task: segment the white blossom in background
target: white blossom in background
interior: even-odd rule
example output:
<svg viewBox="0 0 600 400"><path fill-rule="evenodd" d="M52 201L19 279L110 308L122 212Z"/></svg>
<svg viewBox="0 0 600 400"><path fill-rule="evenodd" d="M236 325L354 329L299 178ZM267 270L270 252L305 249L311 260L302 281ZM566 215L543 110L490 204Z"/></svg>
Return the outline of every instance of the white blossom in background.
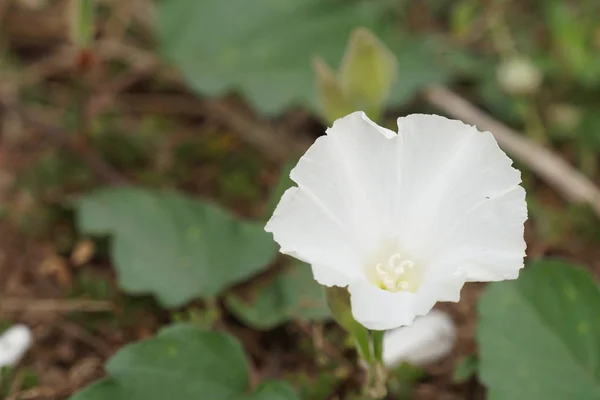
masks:
<svg viewBox="0 0 600 400"><path fill-rule="evenodd" d="M31 346L32 342L32 334L30 329L24 325L15 325L5 331L0 337L0 367L11 367L17 364Z"/></svg>
<svg viewBox="0 0 600 400"><path fill-rule="evenodd" d="M541 71L527 58L519 57L514 57L503 61L499 66L496 72L498 83L502 90L509 94L518 95L531 95L536 93L540 88L543 78Z"/></svg>
<svg viewBox="0 0 600 400"><path fill-rule="evenodd" d="M494 281L517 278L525 254L524 225L527 215L524 190L520 185L520 172L511 166L512 162L498 146L492 134L455 120L433 115L411 115L398 119L398 134L374 124L360 111L337 120L308 150L289 176L298 186L286 190L265 230L273 233L283 252L311 264L315 279L322 285L348 287L351 297L352 314L357 321L369 329L386 330L411 324L416 316L427 314L438 301L458 301L465 281Z"/></svg>
<svg viewBox="0 0 600 400"><path fill-rule="evenodd" d="M456 331L454 323L450 317L445 313L434 309L426 315L416 318L412 325L385 332L383 342L383 362L388 369L392 369L405 362L417 366L424 366L438 361L448 355L453 349L456 336Z"/></svg>

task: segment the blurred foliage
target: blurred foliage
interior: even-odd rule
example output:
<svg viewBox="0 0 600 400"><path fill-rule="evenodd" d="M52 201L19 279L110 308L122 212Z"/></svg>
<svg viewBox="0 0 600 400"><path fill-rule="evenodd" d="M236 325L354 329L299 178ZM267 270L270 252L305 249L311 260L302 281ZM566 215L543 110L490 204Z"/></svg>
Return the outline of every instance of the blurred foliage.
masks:
<svg viewBox="0 0 600 400"><path fill-rule="evenodd" d="M19 177L17 186L36 198L52 197L55 196L67 187L76 188L86 188L93 182L93 178L89 170L73 155L66 151L44 151Z"/></svg>
<svg viewBox="0 0 600 400"><path fill-rule="evenodd" d="M376 2L354 2L307 0L284 1L260 0L251 4L242 0L220 1L171 0L159 2L158 29L162 54L179 68L192 88L204 95L221 95L233 90L240 90L260 112L275 114L292 105L300 104L317 110L310 62L316 56L323 57L324 61L331 64L339 62L350 33L355 27L364 26L383 38L392 48L402 67L402 80L390 88L390 104L399 104L405 101L424 84L445 79L446 73L431 62L429 49L411 37L401 37L384 17L383 10ZM363 76L366 84L371 79Z"/></svg>
<svg viewBox="0 0 600 400"><path fill-rule="evenodd" d="M600 58L598 32L598 17L600 13L600 4L592 1L581 1L577 6L568 2L557 0L545 0L542 6L554 50L551 54L556 62L556 67L561 69L555 73L561 76L567 75L585 86L595 86L600 84Z"/></svg>
<svg viewBox="0 0 600 400"><path fill-rule="evenodd" d="M219 307L213 302L207 301L204 308L192 307L188 307L181 311L175 312L172 315L172 319L173 323L185 323L196 327L203 330L210 330L216 327L222 316L222 313Z"/></svg>
<svg viewBox="0 0 600 400"><path fill-rule="evenodd" d="M412 398L412 389L415 383L427 377L427 372L420 367L414 366L407 363L403 363L391 371L388 383L390 393L395 396L399 400L408 400Z"/></svg>
<svg viewBox="0 0 600 400"><path fill-rule="evenodd" d="M468 381L472 378L477 374L478 366L479 361L476 355L472 354L471 355L465 356L458 360L454 370L453 381L457 383L463 383Z"/></svg>
<svg viewBox="0 0 600 400"><path fill-rule="evenodd" d="M154 192L131 188L98 190L78 200L78 225L81 233L112 236L111 256L118 273L120 287L128 293L154 293L165 307L179 307L195 297L214 296L235 283L246 279L268 266L275 256L276 246L260 224L240 221L229 213L209 203L200 201L172 192Z"/></svg>
<svg viewBox="0 0 600 400"><path fill-rule="evenodd" d="M522 273L518 280L490 284L479 304L479 323L477 336L480 350L480 360L479 367L481 380L487 385L494 399L563 399L570 398L591 399L600 398L600 369L597 361L600 357L600 326L598 318L600 307L600 290L588 272L578 266L559 261L543 261L527 267Z"/></svg>
<svg viewBox="0 0 600 400"><path fill-rule="evenodd" d="M326 370L319 374L317 377L313 378L304 373L298 373L285 378L292 381L299 387L298 391L300 399L328 400L340 382L340 377L336 376L335 372Z"/></svg>
<svg viewBox="0 0 600 400"><path fill-rule="evenodd" d="M19 379L19 383L22 389L26 390L34 388L39 385L39 378L38 373L31 369L27 368L2 367L0 370L0 395L4 399L10 394L12 381L13 383L15 379Z"/></svg>
<svg viewBox="0 0 600 400"><path fill-rule="evenodd" d="M314 279L310 265L294 260L289 262L289 266L269 282L262 284L257 281L256 287L246 291L243 295L229 294L226 298L226 303L228 307L234 314L248 325L257 329L266 330L271 329L280 324L293 320L306 321L327 319L330 315L322 287Z"/></svg>
<svg viewBox="0 0 600 400"><path fill-rule="evenodd" d="M205 398L215 400L237 399L242 400L298 400L293 390L280 382L267 383L260 387L252 394L245 394L249 383L247 362L240 343L232 337L226 334L202 331L194 327L186 325L173 325L163 330L153 338L127 346L110 359L106 366L109 377L72 396L70 400L98 400L102 399L121 400L153 400L197 398Z"/></svg>

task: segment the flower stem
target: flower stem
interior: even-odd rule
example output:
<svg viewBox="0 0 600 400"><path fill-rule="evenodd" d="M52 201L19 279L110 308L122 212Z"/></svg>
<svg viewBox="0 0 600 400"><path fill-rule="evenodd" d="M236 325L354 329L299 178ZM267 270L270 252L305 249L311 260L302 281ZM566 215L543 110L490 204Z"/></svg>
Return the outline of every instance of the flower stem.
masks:
<svg viewBox="0 0 600 400"><path fill-rule="evenodd" d="M332 287L326 287L325 292L328 304L334 319L353 337L357 351L360 357L364 362L366 373L366 377L363 388L363 394L370 399L381 399L385 397L387 393L387 372L383 364L383 339L384 331L370 331L353 319L351 311L349 294L346 288Z"/></svg>
<svg viewBox="0 0 600 400"><path fill-rule="evenodd" d="M356 327L348 332L353 336L358 353L361 359L365 361L368 365L372 365L376 361L372 353L371 348L371 343L368 330L361 327L360 328Z"/></svg>
<svg viewBox="0 0 600 400"><path fill-rule="evenodd" d="M372 337L374 357L376 361L382 364L383 364L383 342L384 332L386 331L372 331L371 333Z"/></svg>
<svg viewBox="0 0 600 400"><path fill-rule="evenodd" d="M387 394L387 371L383 363L383 341L384 331L370 331L370 347L372 351L370 359L368 363L367 376L363 390L364 394L371 399L383 399Z"/></svg>

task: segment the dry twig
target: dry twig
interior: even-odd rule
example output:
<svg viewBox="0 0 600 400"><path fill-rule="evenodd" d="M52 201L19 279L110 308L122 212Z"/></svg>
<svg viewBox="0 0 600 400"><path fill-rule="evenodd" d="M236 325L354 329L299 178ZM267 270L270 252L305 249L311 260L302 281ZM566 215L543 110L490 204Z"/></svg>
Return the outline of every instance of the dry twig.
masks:
<svg viewBox="0 0 600 400"><path fill-rule="evenodd" d="M70 300L48 299L31 299L9 298L4 297L0 299L0 312L10 312L45 313L58 312L58 313L81 312L105 312L114 310L114 306L110 301L92 300Z"/></svg>

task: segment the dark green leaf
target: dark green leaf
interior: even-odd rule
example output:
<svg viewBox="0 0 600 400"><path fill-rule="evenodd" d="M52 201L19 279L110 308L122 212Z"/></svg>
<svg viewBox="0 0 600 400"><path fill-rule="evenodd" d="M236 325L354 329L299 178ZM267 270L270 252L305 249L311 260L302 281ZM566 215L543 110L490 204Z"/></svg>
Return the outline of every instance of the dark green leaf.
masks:
<svg viewBox="0 0 600 400"><path fill-rule="evenodd" d="M581 268L559 261L544 261L524 270L518 280L491 284L479 304L479 317L478 338L480 349L480 377L497 399L516 400L529 400L600 399L600 292L589 273Z"/></svg>
<svg viewBox="0 0 600 400"><path fill-rule="evenodd" d="M242 347L233 337L221 333L201 331L193 327L185 325L176 325L164 329L156 337L127 346L110 359L106 367L109 377L92 385L71 397L71 400L154 400L177 399L244 400L298 400L291 388L280 382L261 388L253 395L244 394L248 386L248 370Z"/></svg>

